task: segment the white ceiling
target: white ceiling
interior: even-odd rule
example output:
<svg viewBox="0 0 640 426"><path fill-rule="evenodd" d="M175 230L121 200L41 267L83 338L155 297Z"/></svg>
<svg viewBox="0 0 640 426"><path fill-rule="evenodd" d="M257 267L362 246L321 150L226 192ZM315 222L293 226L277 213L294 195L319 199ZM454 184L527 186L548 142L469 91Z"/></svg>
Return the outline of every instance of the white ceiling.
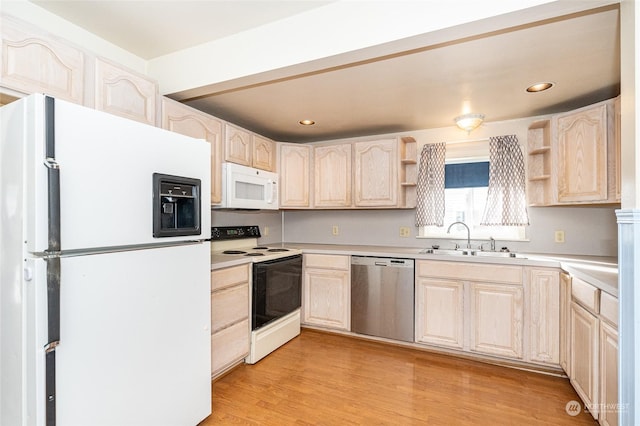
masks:
<svg viewBox="0 0 640 426"><path fill-rule="evenodd" d="M440 46L428 46L386 57L273 81L211 93L182 102L276 140L299 142L388 133L451 126L453 118L462 113L465 101L473 112L485 113L487 121L498 121L564 111L618 95L620 82L619 10L614 6L510 29L470 39L456 40ZM314 1L264 1L33 1L50 11L143 58L148 59L294 15L330 2ZM556 87L546 92L533 94L524 92L527 85L542 81L553 81ZM298 120L312 118L317 124L311 127L299 126Z"/></svg>

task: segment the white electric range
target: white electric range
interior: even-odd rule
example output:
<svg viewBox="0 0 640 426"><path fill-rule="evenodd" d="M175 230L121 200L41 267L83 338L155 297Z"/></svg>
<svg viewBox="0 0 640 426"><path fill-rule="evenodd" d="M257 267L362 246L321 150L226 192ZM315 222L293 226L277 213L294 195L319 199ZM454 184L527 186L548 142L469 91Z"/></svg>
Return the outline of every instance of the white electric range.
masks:
<svg viewBox="0 0 640 426"><path fill-rule="evenodd" d="M286 247L282 244L274 245L259 245L257 240L261 235L259 226L248 226L211 227L211 251L212 255L227 257L230 259L245 257L251 257L252 262L259 262L301 254L301 250Z"/></svg>
<svg viewBox="0 0 640 426"><path fill-rule="evenodd" d="M261 234L258 226L235 226L231 227L212 227L211 248L213 257L231 260L249 258L252 263L251 304L251 338L250 355L244 360L252 365L285 343L300 334L300 318L302 275L302 259L301 250L284 247L284 245L273 246L259 245L257 241Z"/></svg>

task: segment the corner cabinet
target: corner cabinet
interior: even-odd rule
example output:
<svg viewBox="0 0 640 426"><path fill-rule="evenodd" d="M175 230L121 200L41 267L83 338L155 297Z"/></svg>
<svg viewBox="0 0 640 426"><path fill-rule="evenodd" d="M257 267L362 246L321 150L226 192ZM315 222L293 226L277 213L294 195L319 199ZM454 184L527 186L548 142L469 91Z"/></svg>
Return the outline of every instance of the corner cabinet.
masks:
<svg viewBox="0 0 640 426"><path fill-rule="evenodd" d="M211 145L211 204L220 204L222 196L221 176L222 158L222 130L223 124L220 120L180 103L167 98L162 98L162 128L194 138L207 140Z"/></svg>
<svg viewBox="0 0 640 426"><path fill-rule="evenodd" d="M311 205L310 201L311 171L311 147L307 145L279 143L279 161L280 208L309 208Z"/></svg>
<svg viewBox="0 0 640 426"><path fill-rule="evenodd" d="M250 302L249 289L250 275L249 264L211 271L211 365L212 377L216 377L236 365L242 362L249 353L250 331Z"/></svg>
<svg viewBox="0 0 640 426"><path fill-rule="evenodd" d="M342 255L305 254L304 258L302 323L305 324L350 331L350 296L351 292L350 279L350 257Z"/></svg>

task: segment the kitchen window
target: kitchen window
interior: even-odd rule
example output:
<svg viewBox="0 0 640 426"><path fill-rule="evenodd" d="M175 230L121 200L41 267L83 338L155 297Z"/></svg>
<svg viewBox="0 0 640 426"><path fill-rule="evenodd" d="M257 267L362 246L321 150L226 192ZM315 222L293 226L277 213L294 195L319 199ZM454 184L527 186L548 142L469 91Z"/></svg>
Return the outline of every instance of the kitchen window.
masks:
<svg viewBox="0 0 640 426"><path fill-rule="evenodd" d="M447 229L450 224L457 221L463 222L469 226L471 233L471 238L475 240L492 238L503 240L526 240L526 226L484 226L480 225L487 198L489 175L489 166L488 157L479 157L454 160L447 160L445 166L445 206L444 227L425 226L420 229L420 237L446 239L458 238L467 239L467 229L461 225L454 226L448 235Z"/></svg>

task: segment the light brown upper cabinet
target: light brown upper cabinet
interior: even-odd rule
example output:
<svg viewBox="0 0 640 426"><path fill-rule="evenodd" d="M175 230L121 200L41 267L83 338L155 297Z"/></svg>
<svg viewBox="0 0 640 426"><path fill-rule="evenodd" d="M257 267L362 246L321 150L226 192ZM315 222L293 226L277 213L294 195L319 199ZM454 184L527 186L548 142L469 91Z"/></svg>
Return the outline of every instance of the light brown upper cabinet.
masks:
<svg viewBox="0 0 640 426"><path fill-rule="evenodd" d="M538 206L553 205L613 204L620 202L620 149L618 100L608 100L597 104L554 116L549 120L544 120L533 123L528 130L528 190L529 204Z"/></svg>
<svg viewBox="0 0 640 426"><path fill-rule="evenodd" d="M269 171L275 171L276 169L275 163L276 153L276 144L272 141L263 137L254 134L252 142L253 148L253 156L252 165L257 168Z"/></svg>
<svg viewBox="0 0 640 426"><path fill-rule="evenodd" d="M352 177L352 155L351 144L337 144L325 146L314 146L314 207L331 207L335 208L346 207L351 207L352 203L352 198L351 191L352 185L351 181Z"/></svg>
<svg viewBox="0 0 640 426"><path fill-rule="evenodd" d="M178 133L192 137L207 140L211 145L211 204L219 204L221 201L222 190L221 186L222 148L222 122L214 117L201 112L183 104L164 97L162 100L162 128Z"/></svg>
<svg viewBox="0 0 640 426"><path fill-rule="evenodd" d="M13 21L3 17L1 26L2 30L1 46L2 64L0 78L1 86L28 94L40 92L62 99L79 104L84 104L84 56L83 52L68 45L47 37L37 35Z"/></svg>
<svg viewBox="0 0 640 426"><path fill-rule="evenodd" d="M360 207L393 207L397 205L398 191L398 146L396 138L387 140L360 142L354 143L354 168L355 206Z"/></svg>
<svg viewBox="0 0 640 426"><path fill-rule="evenodd" d="M279 173L280 197L280 208L308 208L312 205L310 204L311 152L311 146L307 145L295 144L279 143L280 156Z"/></svg>
<svg viewBox="0 0 640 426"><path fill-rule="evenodd" d="M415 192L417 173L416 151L417 147L416 141L410 137L314 145L313 152L313 208L369 209L386 208L408 208L415 207Z"/></svg>
<svg viewBox="0 0 640 426"><path fill-rule="evenodd" d="M276 146L275 142L228 123L225 123L225 142L224 146L225 154L225 161L269 171L275 171L275 164Z"/></svg>
<svg viewBox="0 0 640 426"><path fill-rule="evenodd" d="M158 90L157 83L144 76L125 69L115 64L97 57L95 64L95 109L151 125L156 126L157 94Z"/></svg>
<svg viewBox="0 0 640 426"><path fill-rule="evenodd" d="M605 104L592 108L558 116L557 121L558 143L558 199L559 203L593 201L607 201L607 108Z"/></svg>

